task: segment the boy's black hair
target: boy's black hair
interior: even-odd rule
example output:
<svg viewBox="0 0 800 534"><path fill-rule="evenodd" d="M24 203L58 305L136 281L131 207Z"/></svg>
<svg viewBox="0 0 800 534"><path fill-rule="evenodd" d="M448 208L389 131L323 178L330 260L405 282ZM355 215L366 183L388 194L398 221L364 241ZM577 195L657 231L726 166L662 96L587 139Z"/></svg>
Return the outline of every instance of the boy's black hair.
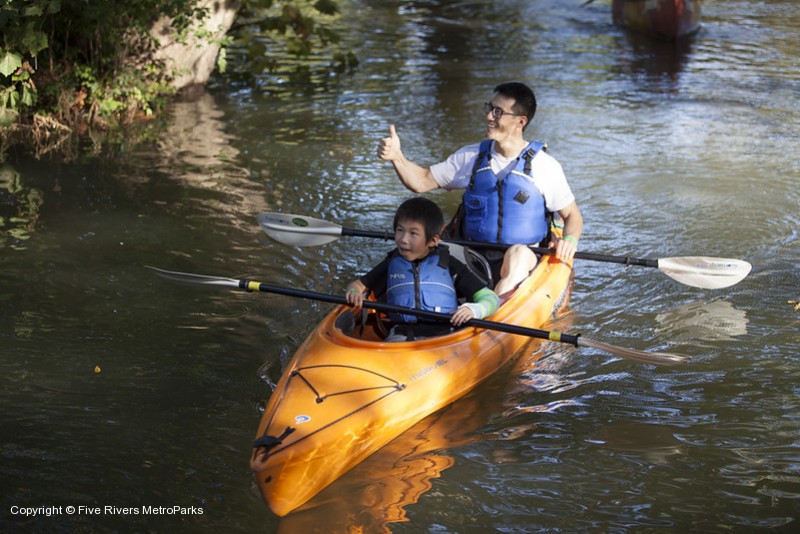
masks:
<svg viewBox="0 0 800 534"><path fill-rule="evenodd" d="M438 205L429 199L422 197L414 197L403 202L398 208L394 217L393 228L395 229L400 221L420 222L424 228L426 241L430 241L436 235L441 235L444 224L444 217L442 212Z"/></svg>
<svg viewBox="0 0 800 534"><path fill-rule="evenodd" d="M528 119L523 130L531 123L535 114L537 106L535 95L532 89L523 83L517 82L509 82L498 85L494 88L494 92L509 98L513 98L515 102L511 110L521 115L525 115Z"/></svg>

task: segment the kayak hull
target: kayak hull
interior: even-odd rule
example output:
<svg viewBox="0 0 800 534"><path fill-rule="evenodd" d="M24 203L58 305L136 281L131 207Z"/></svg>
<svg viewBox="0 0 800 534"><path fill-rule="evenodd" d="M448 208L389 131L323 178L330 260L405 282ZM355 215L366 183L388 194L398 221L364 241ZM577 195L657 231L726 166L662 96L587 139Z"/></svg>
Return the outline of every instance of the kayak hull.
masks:
<svg viewBox="0 0 800 534"><path fill-rule="evenodd" d="M267 405L259 427L251 465L264 500L278 516L286 515L306 502L339 477L418 422L464 395L510 360L530 341L529 337L473 328L465 328L444 336L409 342L387 343L352 324L352 309L341 306L329 314L315 329L297 351L278 383ZM547 256L490 320L534 328L547 324L567 305L572 279L572 266Z"/></svg>
<svg viewBox="0 0 800 534"><path fill-rule="evenodd" d="M666 40L674 40L692 34L700 28L701 0L612 0L612 17L613 23Z"/></svg>

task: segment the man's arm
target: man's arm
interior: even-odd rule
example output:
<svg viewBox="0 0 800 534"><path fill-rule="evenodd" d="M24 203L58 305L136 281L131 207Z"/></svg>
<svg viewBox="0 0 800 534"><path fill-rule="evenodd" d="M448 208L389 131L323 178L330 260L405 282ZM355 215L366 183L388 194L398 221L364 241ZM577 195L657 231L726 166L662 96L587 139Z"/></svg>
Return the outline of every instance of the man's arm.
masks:
<svg viewBox="0 0 800 534"><path fill-rule="evenodd" d="M555 255L559 260L566 261L572 258L577 250L577 245L581 235L583 226L583 220L582 215L575 201L574 201L558 212L564 222L563 237L555 243Z"/></svg>
<svg viewBox="0 0 800 534"><path fill-rule="evenodd" d="M412 162L406 158L402 152L401 147L400 140L396 132L394 124L389 126L390 136L380 140L378 147L377 154L379 158L392 163L398 177L405 187L416 193L424 193L430 191L439 187L428 168L424 168Z"/></svg>

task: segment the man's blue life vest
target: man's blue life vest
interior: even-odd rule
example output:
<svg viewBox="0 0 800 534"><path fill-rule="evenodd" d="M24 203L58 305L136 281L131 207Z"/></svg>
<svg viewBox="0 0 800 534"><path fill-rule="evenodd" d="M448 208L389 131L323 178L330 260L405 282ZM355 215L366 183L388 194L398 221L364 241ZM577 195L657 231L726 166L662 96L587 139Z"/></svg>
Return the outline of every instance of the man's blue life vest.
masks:
<svg viewBox="0 0 800 534"><path fill-rule="evenodd" d="M485 140L481 144L470 182L463 195L463 202L465 210L464 233L466 238L475 241L509 244L538 244L547 237L549 229L549 223L543 196L534 184L531 175L531 162L535 156L545 145L538 142L531 142L517 158L513 168L503 180L499 180L490 165L491 140Z"/></svg>
<svg viewBox="0 0 800 534"><path fill-rule="evenodd" d="M458 305L454 283L449 271L449 252L446 247L438 247L423 259L412 262L407 261L396 250L389 262L386 299L388 304L450 314L455 311ZM418 318L414 315L391 313L389 318L398 323L418 323Z"/></svg>

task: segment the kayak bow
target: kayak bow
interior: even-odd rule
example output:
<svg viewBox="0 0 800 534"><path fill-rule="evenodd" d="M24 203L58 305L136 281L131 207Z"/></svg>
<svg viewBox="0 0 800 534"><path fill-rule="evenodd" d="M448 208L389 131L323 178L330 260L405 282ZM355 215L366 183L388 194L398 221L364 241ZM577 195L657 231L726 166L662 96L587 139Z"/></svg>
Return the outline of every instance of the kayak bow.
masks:
<svg viewBox="0 0 800 534"><path fill-rule="evenodd" d="M275 514L285 515L303 504L343 474L419 421L464 395L510 360L531 339L506 333L470 327L443 336L410 342L388 343L381 341L374 327L378 318L373 312L365 325L355 325L351 308L342 306L330 313L299 348L270 398L257 434L250 463L263 497ZM571 288L572 267L551 257L543 261L492 318L494 322L534 327L542 326L552 320L567 304Z"/></svg>

